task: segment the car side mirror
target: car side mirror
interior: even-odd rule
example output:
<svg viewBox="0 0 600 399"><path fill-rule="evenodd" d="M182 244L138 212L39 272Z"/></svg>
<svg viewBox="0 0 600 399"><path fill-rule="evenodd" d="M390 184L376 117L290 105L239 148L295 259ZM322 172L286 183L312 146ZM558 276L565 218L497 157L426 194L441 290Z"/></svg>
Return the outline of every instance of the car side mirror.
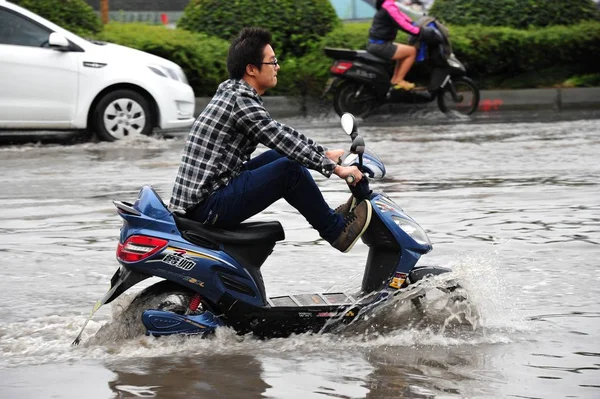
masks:
<svg viewBox="0 0 600 399"><path fill-rule="evenodd" d="M50 47L59 50L65 51L69 50L71 46L69 42L66 37L61 34L56 32L52 32L49 36L48 43Z"/></svg>

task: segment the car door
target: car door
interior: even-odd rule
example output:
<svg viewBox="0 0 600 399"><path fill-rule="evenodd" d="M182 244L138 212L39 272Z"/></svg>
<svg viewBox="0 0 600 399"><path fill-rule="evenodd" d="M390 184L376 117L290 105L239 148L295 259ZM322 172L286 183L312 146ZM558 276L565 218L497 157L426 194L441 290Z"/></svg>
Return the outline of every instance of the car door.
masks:
<svg viewBox="0 0 600 399"><path fill-rule="evenodd" d="M0 128L53 128L62 129L69 128L74 117L77 105L78 75L78 59L80 52L74 51L61 51L50 48L48 42L49 36L52 31L40 24L10 9L0 6Z"/></svg>

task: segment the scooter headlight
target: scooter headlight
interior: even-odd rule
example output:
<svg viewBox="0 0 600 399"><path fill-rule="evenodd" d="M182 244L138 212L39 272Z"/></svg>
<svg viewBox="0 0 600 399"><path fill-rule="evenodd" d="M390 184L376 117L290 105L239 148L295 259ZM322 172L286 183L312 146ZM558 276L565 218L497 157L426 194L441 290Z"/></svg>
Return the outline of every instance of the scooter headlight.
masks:
<svg viewBox="0 0 600 399"><path fill-rule="evenodd" d="M394 216L392 216L393 221L405 232L412 238L417 242L422 245L432 246L431 242L423 228L415 222L411 220Z"/></svg>
<svg viewBox="0 0 600 399"><path fill-rule="evenodd" d="M465 69L461 62L455 57L453 53L452 53L447 60L448 63L451 67L463 70L465 70Z"/></svg>

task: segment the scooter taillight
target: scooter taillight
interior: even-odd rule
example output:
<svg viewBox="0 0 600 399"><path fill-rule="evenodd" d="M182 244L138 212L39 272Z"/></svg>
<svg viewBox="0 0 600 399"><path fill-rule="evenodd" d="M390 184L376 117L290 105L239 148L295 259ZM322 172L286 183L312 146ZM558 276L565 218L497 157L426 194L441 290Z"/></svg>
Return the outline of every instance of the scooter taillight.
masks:
<svg viewBox="0 0 600 399"><path fill-rule="evenodd" d="M167 240L146 236L134 235L127 239L124 244L119 243L118 245L116 254L118 259L125 262L137 262L149 257L158 252L168 245L168 241Z"/></svg>
<svg viewBox="0 0 600 399"><path fill-rule="evenodd" d="M351 62L341 61L337 61L331 66L330 71L331 73L336 74L343 74L349 70L353 65L353 63Z"/></svg>

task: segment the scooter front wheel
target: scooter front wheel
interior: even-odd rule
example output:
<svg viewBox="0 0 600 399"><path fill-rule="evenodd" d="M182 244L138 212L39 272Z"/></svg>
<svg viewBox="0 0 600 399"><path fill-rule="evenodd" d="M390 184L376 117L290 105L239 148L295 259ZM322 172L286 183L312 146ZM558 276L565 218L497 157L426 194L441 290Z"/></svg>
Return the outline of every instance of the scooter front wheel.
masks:
<svg viewBox="0 0 600 399"><path fill-rule="evenodd" d="M480 92L475 83L470 79L466 77L453 77L438 94L438 108L444 113L454 112L465 115L470 115L477 110L480 99Z"/></svg>
<svg viewBox="0 0 600 399"><path fill-rule="evenodd" d="M377 98L373 88L361 83L349 81L346 81L339 86L334 97L333 103L336 113L340 116L347 112L352 113L355 117L366 118L376 106Z"/></svg>

